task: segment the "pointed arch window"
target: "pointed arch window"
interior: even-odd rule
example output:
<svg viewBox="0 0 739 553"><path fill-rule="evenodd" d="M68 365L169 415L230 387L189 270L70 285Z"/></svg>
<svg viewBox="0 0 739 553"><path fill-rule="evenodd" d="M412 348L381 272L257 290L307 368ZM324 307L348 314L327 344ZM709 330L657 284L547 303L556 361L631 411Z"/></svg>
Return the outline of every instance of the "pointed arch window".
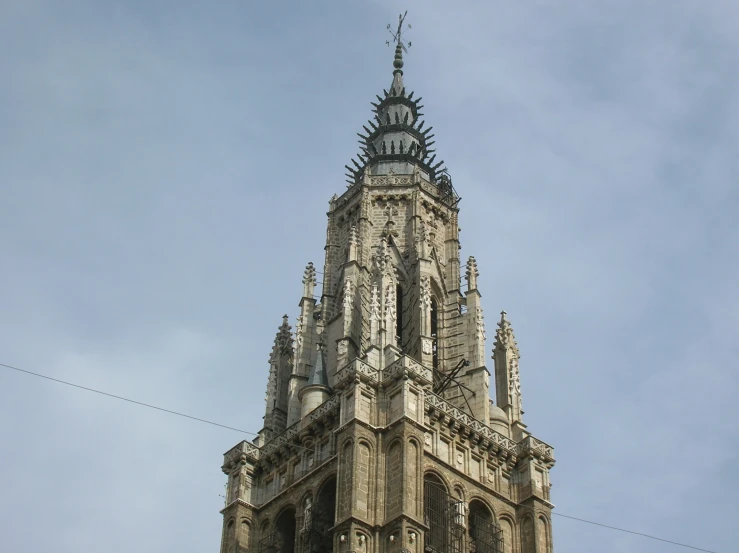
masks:
<svg viewBox="0 0 739 553"><path fill-rule="evenodd" d="M425 534L424 550L428 553L463 553L462 535L455 521L458 511L463 504L450 495L441 480L435 474L427 474L424 478L424 522L430 528Z"/></svg>
<svg viewBox="0 0 739 553"><path fill-rule="evenodd" d="M476 553L503 553L503 534L499 525L495 522L495 518L492 512L485 504L478 500L472 500L469 506L469 528L468 528L470 544L469 551Z"/></svg>

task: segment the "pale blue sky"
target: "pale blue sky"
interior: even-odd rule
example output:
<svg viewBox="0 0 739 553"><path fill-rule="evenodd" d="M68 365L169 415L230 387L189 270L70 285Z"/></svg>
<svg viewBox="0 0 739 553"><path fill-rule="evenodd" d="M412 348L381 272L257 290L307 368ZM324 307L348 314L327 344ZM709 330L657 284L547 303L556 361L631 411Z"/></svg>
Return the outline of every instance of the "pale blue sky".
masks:
<svg viewBox="0 0 739 553"><path fill-rule="evenodd" d="M558 463L552 472L555 511L723 552L734 551L739 428L737 356L739 352L739 160L739 4L732 0L635 0L492 2L331 2L6 0L0 3L0 291L0 361L255 432L260 427L269 351L284 312L294 321L306 262L322 266L327 201L344 189L343 165L356 153L356 133L370 116L370 101L392 82L392 55L385 26L408 8L413 46L406 57L405 84L424 98L425 114L460 195L463 256L476 255L491 347L496 312L507 310L519 340L526 421L534 434L555 446ZM218 551L223 500L222 455L241 435L4 370L0 370L0 526L4 550L15 553L105 551L109 552ZM553 530L557 553L663 553L685 549L556 517Z"/></svg>

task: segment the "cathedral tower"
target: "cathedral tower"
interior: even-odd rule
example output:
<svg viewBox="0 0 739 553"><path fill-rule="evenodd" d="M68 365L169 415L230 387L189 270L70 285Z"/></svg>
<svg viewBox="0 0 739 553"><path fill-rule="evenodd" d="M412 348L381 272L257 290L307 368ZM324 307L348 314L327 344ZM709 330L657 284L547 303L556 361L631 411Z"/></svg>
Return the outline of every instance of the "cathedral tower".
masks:
<svg viewBox="0 0 739 553"><path fill-rule="evenodd" d="M432 130L423 119L421 100L405 89L403 46L398 28L391 86L373 104L375 113L359 135L361 152L348 170L349 188L330 200L322 294L316 298L316 270L311 262L305 270L299 316L293 331L285 315L270 355L264 424L255 443L243 441L226 453L222 468L228 480L221 553L464 553L552 553L549 469L554 465L553 448L531 435L523 421L518 349L510 322L503 311L495 334L492 368L487 362L485 324L475 258L470 257L462 268L459 253L459 198L441 161L436 161ZM494 369L495 403L490 399L490 369Z"/></svg>

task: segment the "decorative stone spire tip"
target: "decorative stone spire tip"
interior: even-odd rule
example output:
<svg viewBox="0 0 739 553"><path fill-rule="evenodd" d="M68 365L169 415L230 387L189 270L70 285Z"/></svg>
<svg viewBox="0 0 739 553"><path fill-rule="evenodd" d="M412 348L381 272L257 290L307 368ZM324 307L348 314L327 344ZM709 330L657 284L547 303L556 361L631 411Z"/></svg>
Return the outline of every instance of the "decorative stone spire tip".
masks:
<svg viewBox="0 0 739 553"><path fill-rule="evenodd" d="M494 347L494 351L509 349L513 352L517 359L521 357L510 321L506 317L507 313L505 311L501 311L501 318L497 325L495 341Z"/></svg>

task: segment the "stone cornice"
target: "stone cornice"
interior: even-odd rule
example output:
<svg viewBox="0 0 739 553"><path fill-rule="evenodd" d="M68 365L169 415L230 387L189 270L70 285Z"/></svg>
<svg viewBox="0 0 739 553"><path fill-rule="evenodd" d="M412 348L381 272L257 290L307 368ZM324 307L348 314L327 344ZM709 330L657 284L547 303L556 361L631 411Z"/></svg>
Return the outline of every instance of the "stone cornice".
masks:
<svg viewBox="0 0 739 553"><path fill-rule="evenodd" d="M518 448L519 456L523 459L528 457L532 457L537 459L550 468L555 464L554 451L553 447L533 436L529 435L518 443Z"/></svg>
<svg viewBox="0 0 739 553"><path fill-rule="evenodd" d="M516 459L518 452L517 444L512 440L497 432L434 394L427 392L425 396L425 407L430 416L434 416L435 413L454 421L469 439L480 444L481 449L494 450L503 450Z"/></svg>
<svg viewBox="0 0 739 553"><path fill-rule="evenodd" d="M249 462L256 464L260 457L260 451L257 446L245 440L244 440L232 448L224 454L224 462L222 468L223 472L227 474L230 473L237 464Z"/></svg>
<svg viewBox="0 0 739 553"><path fill-rule="evenodd" d="M411 187L422 192L427 195L434 201L440 201L455 214L460 210L456 205L458 197L454 196L453 201L446 201L441 189L438 185L425 179L417 175L414 182L414 175L375 175L359 181L349 187L344 193L332 200L330 207L329 215L330 215L343 208L359 193L364 189L380 188L386 187L391 189L395 187ZM387 154L381 157L392 157L407 156L408 154Z"/></svg>
<svg viewBox="0 0 739 553"><path fill-rule="evenodd" d="M338 413L340 401L339 395L334 395L314 410L304 419L297 422L291 426L282 433L274 438L260 449L260 457L264 458L279 452L282 447L291 447L293 442L297 442L295 445L299 446L299 439L301 435L313 429L328 419L334 419Z"/></svg>
<svg viewBox="0 0 739 553"><path fill-rule="evenodd" d="M225 514L229 510L235 505L241 505L248 508L254 509L258 508L256 506L241 499L236 499L224 507L220 512L220 514Z"/></svg>

